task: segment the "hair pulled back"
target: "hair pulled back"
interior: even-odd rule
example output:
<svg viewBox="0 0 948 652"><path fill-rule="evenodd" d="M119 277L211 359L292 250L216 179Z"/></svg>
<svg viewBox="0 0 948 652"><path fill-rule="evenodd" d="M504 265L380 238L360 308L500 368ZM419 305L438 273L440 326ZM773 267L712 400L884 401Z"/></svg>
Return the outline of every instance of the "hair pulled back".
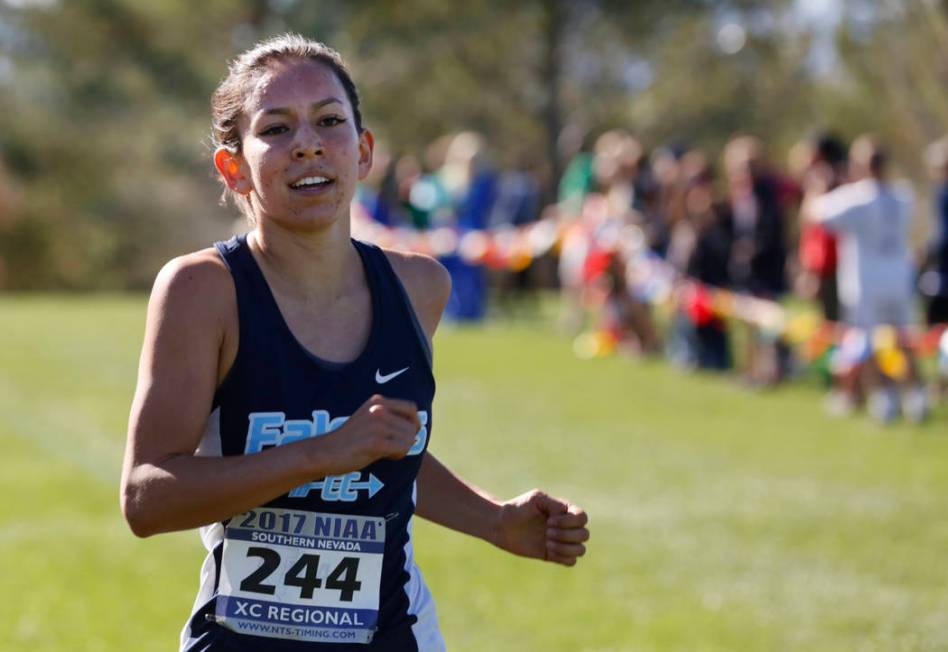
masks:
<svg viewBox="0 0 948 652"><path fill-rule="evenodd" d="M246 103L260 76L276 63L295 60L309 60L318 62L330 68L342 85L352 109L356 129L359 134L363 132L359 95L348 69L341 56L337 51L322 43L296 34L284 34L260 42L240 55L230 63L228 73L215 90L211 98L213 143L215 147L222 147L234 153L240 153L242 144L238 122L246 107ZM237 201L238 206L252 222L253 217L246 202ZM225 187L223 199L232 196L237 199L234 193Z"/></svg>
<svg viewBox="0 0 948 652"><path fill-rule="evenodd" d="M237 122L244 109L247 99L260 75L273 64L289 60L312 60L323 64L331 69L342 85L352 108L357 131L361 133L363 129L358 92L346 65L338 52L322 43L294 34L284 34L261 42L232 61L228 73L212 95L212 126L215 145L236 152L240 151L241 141Z"/></svg>

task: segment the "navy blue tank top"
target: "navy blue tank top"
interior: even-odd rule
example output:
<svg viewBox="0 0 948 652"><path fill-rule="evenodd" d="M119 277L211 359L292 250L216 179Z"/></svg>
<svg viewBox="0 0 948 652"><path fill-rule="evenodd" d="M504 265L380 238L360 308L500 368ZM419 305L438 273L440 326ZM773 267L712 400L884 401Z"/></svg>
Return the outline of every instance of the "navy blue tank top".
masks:
<svg viewBox="0 0 948 652"><path fill-rule="evenodd" d="M314 479L256 509L201 529L209 553L202 570L202 586L182 638L182 650L413 650L443 648L430 595L413 560L411 536L415 481L432 430L431 405L435 390L430 350L403 286L381 248L354 240L371 292L371 329L363 351L348 364L321 360L301 345L289 328L243 235L215 245L234 278L239 316L239 345L234 365L214 395L213 409L197 455L245 455L335 430L373 394L415 402L422 427L409 454L401 460L378 460L360 471Z"/></svg>

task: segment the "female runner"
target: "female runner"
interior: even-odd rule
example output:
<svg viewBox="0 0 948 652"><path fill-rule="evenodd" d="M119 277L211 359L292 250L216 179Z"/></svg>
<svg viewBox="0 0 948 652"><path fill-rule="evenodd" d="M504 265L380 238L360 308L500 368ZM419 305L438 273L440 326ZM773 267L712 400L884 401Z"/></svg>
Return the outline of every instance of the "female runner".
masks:
<svg viewBox="0 0 948 652"><path fill-rule="evenodd" d="M434 395L430 343L450 291L450 279L442 266L429 257L386 251L350 238L349 207L357 182L369 172L374 138L362 125L357 92L339 55L322 44L289 34L262 43L238 58L213 96L216 170L254 226L249 234L173 260L159 273L150 300L137 388L131 412L121 491L122 509L133 532L139 536L198 527L208 551L193 612L182 634L182 650L440 650L445 648L430 595L412 557L412 514L485 540L515 554L572 566L585 551L587 517L581 508L535 490L502 503L456 476L426 450L432 430L431 402Z"/></svg>

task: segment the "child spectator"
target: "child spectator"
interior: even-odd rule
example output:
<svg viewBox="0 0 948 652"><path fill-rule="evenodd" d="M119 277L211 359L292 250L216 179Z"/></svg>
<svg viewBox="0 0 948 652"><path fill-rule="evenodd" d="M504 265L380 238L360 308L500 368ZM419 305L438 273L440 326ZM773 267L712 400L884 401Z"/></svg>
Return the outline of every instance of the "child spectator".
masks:
<svg viewBox="0 0 948 652"><path fill-rule="evenodd" d="M817 221L807 220L805 216L801 216L799 251L800 277L798 285L805 298L815 298L819 303L824 319L829 322L839 322L839 304L836 275L837 259L837 242L834 234ZM806 193L823 192L835 189L844 181L846 162L846 149L842 142L832 134L823 134L808 144L811 153L801 180Z"/></svg>

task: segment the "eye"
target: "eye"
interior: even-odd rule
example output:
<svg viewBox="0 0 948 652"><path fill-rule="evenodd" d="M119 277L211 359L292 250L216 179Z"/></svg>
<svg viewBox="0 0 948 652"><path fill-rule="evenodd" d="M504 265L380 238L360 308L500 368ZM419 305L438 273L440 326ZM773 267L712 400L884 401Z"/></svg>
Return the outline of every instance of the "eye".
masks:
<svg viewBox="0 0 948 652"><path fill-rule="evenodd" d="M327 116L320 119L318 123L321 126L325 126L330 127L338 125L346 122L345 118L338 116L332 115L334 116Z"/></svg>
<svg viewBox="0 0 948 652"><path fill-rule="evenodd" d="M284 125L279 124L277 125L270 126L263 130L259 132L259 136L267 136L278 135L286 132L289 129Z"/></svg>

